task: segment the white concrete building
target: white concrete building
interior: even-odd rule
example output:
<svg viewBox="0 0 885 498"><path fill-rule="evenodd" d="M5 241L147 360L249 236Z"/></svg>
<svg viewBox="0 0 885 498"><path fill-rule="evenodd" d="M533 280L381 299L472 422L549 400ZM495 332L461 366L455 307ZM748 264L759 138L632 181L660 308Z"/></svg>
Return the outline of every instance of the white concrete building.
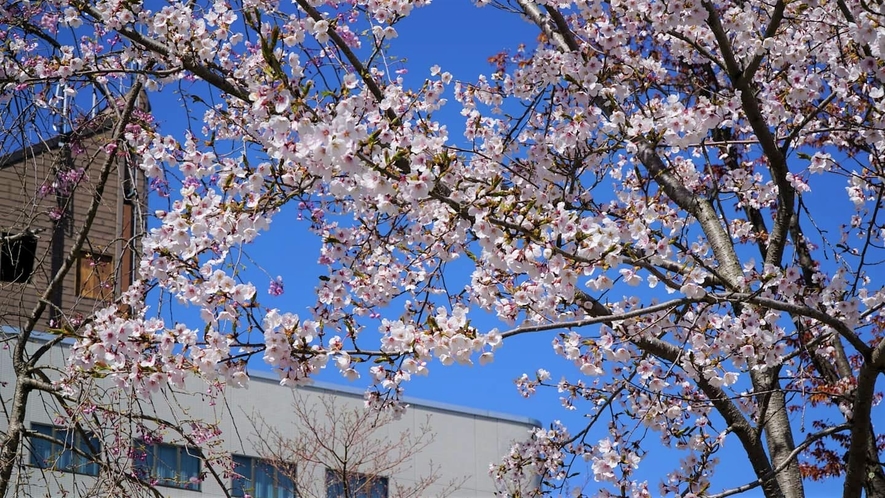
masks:
<svg viewBox="0 0 885 498"><path fill-rule="evenodd" d="M67 408L44 393L31 393L24 426L30 430L67 443L64 447L33 435L21 443L21 464L16 467L14 496L95 496L109 489L107 470L85 457L96 449L101 461L113 460L119 482L133 483L133 475L153 483L159 496L181 498L244 496L255 498L287 498L295 496L382 498L400 496L403 487L421 491L408 496L431 496L480 497L495 497L496 487L488 472L490 464L508 453L514 442L527 440L531 429L540 425L535 420L414 399L406 400L410 406L401 417L377 428L370 441L352 439L346 486L328 456L309 458L323 443L341 454L347 444L339 433L352 427L343 414L360 413L364 403L362 390L319 383L295 389L280 386L276 377L253 371L248 389L227 388L214 400L205 394L206 386L195 382L188 393L156 394L152 400L120 401L114 405L123 413L111 427L90 424L94 404L68 403ZM190 421L215 422L223 435L207 448L190 445L173 431L165 431L161 442L138 436L156 425L143 416L164 418L190 429ZM416 446L414 455L407 455L399 465L380 465L370 453L388 442L394 447L403 434L422 435L427 427L435 437ZM8 354L0 355L0 431L6 428L14 378ZM232 455L241 477L209 473L208 459ZM279 437L294 439L319 433L313 448L301 449L301 455L280 450ZM66 346L53 346L38 364L63 366ZM82 420L86 430L76 434L63 428L60 412ZM264 457L275 456L288 465L267 466ZM433 474L438 478L430 485L421 484L421 480ZM105 380L96 380L96 390L108 386ZM42 343L32 341L30 349L36 350ZM83 435L91 436L92 450ZM318 423L313 430L304 425Z"/></svg>

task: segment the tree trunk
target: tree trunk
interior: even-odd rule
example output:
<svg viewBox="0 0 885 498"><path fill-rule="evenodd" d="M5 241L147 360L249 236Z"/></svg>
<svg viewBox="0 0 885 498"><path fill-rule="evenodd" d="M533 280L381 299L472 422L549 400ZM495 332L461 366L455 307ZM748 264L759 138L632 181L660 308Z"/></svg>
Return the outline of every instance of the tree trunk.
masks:
<svg viewBox="0 0 885 498"><path fill-rule="evenodd" d="M13 469L19 460L22 435L24 431L24 421L29 391L20 374L19 367L24 364L21 362L15 362L16 379L15 390L9 415L7 433L0 446L0 497L5 497L10 486Z"/></svg>
<svg viewBox="0 0 885 498"><path fill-rule="evenodd" d="M784 392L780 390L775 382L775 387L768 397L767 404L766 419L763 423L763 429L773 468L778 469L782 467L795 448ZM797 459L793 458L786 466L776 474L776 479L785 498L801 498L805 496L802 478Z"/></svg>

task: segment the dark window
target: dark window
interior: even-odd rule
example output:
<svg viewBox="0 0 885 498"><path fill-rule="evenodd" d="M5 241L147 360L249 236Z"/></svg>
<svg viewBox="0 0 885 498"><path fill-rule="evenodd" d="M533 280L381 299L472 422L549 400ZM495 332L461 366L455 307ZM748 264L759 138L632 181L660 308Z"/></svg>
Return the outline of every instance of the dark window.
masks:
<svg viewBox="0 0 885 498"><path fill-rule="evenodd" d="M190 490L199 491L201 480L199 451L195 449L181 446L161 443L149 445L137 440L135 446L133 466L137 477L152 484L173 487Z"/></svg>
<svg viewBox="0 0 885 498"><path fill-rule="evenodd" d="M19 283L27 283L32 275L37 245L37 240L35 236L27 234L20 234L2 233L3 239L0 246L0 281Z"/></svg>
<svg viewBox="0 0 885 498"><path fill-rule="evenodd" d="M243 497L248 494L254 498L295 498L294 484L290 477L294 471L294 466L287 464L282 469L267 460L258 458L237 455L233 455L234 471L240 476L233 479L231 495L235 497Z"/></svg>
<svg viewBox="0 0 885 498"><path fill-rule="evenodd" d="M326 473L327 498L387 498L388 494L388 479L384 477L375 476L357 473L346 473L346 482L342 477L341 473L327 468Z"/></svg>
<svg viewBox="0 0 885 498"><path fill-rule="evenodd" d="M64 444L60 444L36 436L30 438L31 458L31 464L39 468L93 475L98 475L98 453L101 447L99 440L90 434L86 439L79 432L49 425L34 423L31 430L50 438L57 440Z"/></svg>

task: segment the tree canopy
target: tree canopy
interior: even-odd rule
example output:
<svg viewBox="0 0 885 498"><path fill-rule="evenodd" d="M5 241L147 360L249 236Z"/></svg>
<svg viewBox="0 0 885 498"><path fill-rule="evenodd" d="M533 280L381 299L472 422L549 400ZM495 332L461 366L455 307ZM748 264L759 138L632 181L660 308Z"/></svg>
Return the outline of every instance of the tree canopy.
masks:
<svg viewBox="0 0 885 498"><path fill-rule="evenodd" d="M54 334L76 339L65 378L52 385L20 382L22 390L41 388L73 397L84 379L101 376L141 396L180 386L192 374L212 383L246 385L249 360L264 359L287 386L304 383L321 368L336 368L350 378L369 374L375 383L371 404L396 397L412 375L446 375L440 364L486 362L515 335L543 334L574 370L528 372L516 384L526 396L547 385L562 391L565 403L586 414L586 427L551 426L515 448L492 472L504 487L534 472L555 488L569 478L574 458L587 459L602 496L728 496L760 488L766 497L802 498L807 480L842 479L845 498L885 496L881 428L874 425L885 363L885 272L883 86L885 79L885 10L863 0L782 1L540 0L475 1L534 23L537 36L492 57L489 74L471 81L442 67L405 67L428 78L408 86L391 65L398 30L415 8L435 9L429 0L269 1L252 0L171 2L53 0L0 4L0 91L6 129L25 120L29 141L44 116L62 116L75 133L93 111L86 96L96 92L118 119L104 151L135 161L155 193L169 198L142 242L135 284L86 320L61 317ZM256 280L248 248L260 237L273 237L275 218L298 216L323 243L317 262L325 268L309 310L279 298L284 282ZM742 448L754 473L741 488L721 489L710 482L725 443ZM655 481L635 478L649 446L671 447L682 458ZM159 293L200 311L202 323L176 322L156 311ZM180 93L184 108L147 110L134 104L142 91ZM199 120L186 136L165 135L156 118L179 112ZM444 106L459 109L465 137L452 137L434 114ZM474 325L476 313L492 313L503 325L493 330ZM0 491L8 484L11 445L3 445ZM17 338L24 343L38 322L39 312Z"/></svg>

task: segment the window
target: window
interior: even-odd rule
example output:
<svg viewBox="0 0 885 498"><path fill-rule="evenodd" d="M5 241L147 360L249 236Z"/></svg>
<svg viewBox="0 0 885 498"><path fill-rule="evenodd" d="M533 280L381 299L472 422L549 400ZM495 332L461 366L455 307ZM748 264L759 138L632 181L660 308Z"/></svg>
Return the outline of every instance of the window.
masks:
<svg viewBox="0 0 885 498"><path fill-rule="evenodd" d="M190 490L199 491L201 479L199 451L195 449L175 445L160 443L150 445L140 441L135 442L134 462L133 467L138 478L153 484Z"/></svg>
<svg viewBox="0 0 885 498"><path fill-rule="evenodd" d="M344 479L341 479L341 473L327 468L326 473L327 498L387 498L388 492L388 479L385 477L381 477L357 473L346 473L346 487Z"/></svg>
<svg viewBox="0 0 885 498"><path fill-rule="evenodd" d="M114 289L114 270L113 259L111 256L89 253L83 253L79 256L77 282L79 296L99 300L109 300L113 297Z"/></svg>
<svg viewBox="0 0 885 498"><path fill-rule="evenodd" d="M28 234L4 233L0 234L4 238L0 244L0 281L19 283L25 283L29 282L33 269L37 245L37 240L35 236Z"/></svg>
<svg viewBox="0 0 885 498"><path fill-rule="evenodd" d="M87 441L79 432L49 425L36 423L32 425L32 430L47 437L63 442L63 445L38 437L30 437L31 457L31 464L39 468L93 475L98 475L98 453L101 447L99 440L90 434Z"/></svg>
<svg viewBox="0 0 885 498"><path fill-rule="evenodd" d="M267 460L239 455L233 455L234 471L242 477L234 477L231 495L235 497L243 497L248 494L254 498L295 498L294 484L289 476L294 470L294 466L282 471Z"/></svg>

